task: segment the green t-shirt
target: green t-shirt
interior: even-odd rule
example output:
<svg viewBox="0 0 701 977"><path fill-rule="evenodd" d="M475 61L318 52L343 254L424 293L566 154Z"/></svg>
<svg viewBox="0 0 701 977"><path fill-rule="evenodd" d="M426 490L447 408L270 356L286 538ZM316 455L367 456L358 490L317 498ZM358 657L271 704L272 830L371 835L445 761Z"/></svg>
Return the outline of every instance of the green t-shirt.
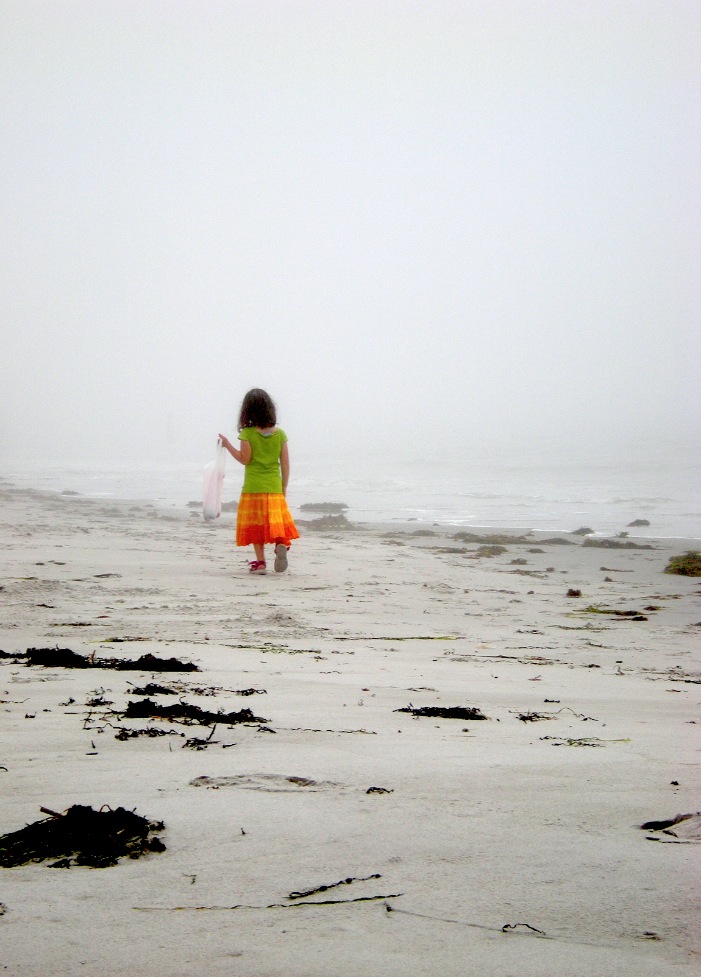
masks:
<svg viewBox="0 0 701 977"><path fill-rule="evenodd" d="M256 427L243 428L239 433L239 439L251 443L251 460L245 467L245 474L242 492L249 493L282 494L283 490L280 463L280 459L283 443L288 440L284 432L279 428L267 435L262 434Z"/></svg>

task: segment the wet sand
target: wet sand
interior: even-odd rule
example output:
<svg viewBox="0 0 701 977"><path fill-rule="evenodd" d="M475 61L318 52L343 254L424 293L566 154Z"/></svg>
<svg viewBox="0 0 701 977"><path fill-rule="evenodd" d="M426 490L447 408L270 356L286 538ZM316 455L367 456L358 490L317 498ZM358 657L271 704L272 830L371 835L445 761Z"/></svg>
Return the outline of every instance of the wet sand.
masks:
<svg viewBox="0 0 701 977"><path fill-rule="evenodd" d="M634 540L652 549L598 549L564 533L568 546L531 534L493 556L477 555L482 542L454 538L457 530L397 525L321 533L303 526L286 574L248 575L245 554L234 547L232 516L207 524L196 514L173 518L144 505L110 504L2 489L0 648L8 654L54 645L98 658L134 659L146 653L196 663L199 672L175 674L28 666L22 658L0 659L0 834L76 804L121 806L163 823L165 850L107 868L50 869L47 862L0 870L2 973L26 977L88 973L102 977L316 977L418 975L683 977L699 969L699 841L640 829L641 823L701 810L698 772L700 580L664 574L669 557L691 547L684 540ZM161 704L185 702L213 713L251 709L257 721L212 726L124 716L135 687L161 682L174 692L150 697ZM487 719L449 719L396 710L456 706L477 708ZM168 735L115 737L151 728Z"/></svg>

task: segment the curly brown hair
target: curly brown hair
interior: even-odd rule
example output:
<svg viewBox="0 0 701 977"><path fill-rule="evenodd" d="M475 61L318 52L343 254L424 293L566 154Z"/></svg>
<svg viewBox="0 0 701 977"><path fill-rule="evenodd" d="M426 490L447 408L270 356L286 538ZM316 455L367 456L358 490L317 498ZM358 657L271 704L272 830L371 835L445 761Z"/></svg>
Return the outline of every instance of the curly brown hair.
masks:
<svg viewBox="0 0 701 977"><path fill-rule="evenodd" d="M247 392L243 399L239 415L238 430L250 427L266 428L275 426L277 422L275 404L267 392L259 388L253 388Z"/></svg>

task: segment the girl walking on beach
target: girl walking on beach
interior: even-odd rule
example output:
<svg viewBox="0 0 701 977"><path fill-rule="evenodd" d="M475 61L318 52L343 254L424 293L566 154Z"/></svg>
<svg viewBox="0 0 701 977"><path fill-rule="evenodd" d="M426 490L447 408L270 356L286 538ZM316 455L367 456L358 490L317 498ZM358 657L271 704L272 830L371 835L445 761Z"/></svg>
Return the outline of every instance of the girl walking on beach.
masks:
<svg viewBox="0 0 701 977"><path fill-rule="evenodd" d="M290 469L287 436L276 424L276 408L270 396L262 389L254 388L245 395L241 406L238 424L240 447L236 449L224 435L219 435L223 446L245 469L244 483L238 508L236 539L237 546L254 545L255 559L248 564L251 573L266 574L265 544L273 544L275 555L274 570L283 573L289 564L287 554L292 539L297 539L299 535L286 502L286 493Z"/></svg>

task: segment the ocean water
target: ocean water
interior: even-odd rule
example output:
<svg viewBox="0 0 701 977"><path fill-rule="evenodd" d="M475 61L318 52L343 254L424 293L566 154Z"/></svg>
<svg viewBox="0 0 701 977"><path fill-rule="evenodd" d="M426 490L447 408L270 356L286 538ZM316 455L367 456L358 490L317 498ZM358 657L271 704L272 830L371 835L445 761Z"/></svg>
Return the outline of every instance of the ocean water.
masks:
<svg viewBox="0 0 701 977"><path fill-rule="evenodd" d="M299 505L312 502L339 502L348 505L347 517L354 522L388 523L414 521L420 525L448 525L458 527L528 529L568 533L585 525L601 536L624 532L633 537L668 537L701 538L701 464L683 457L665 461L617 459L584 464L560 459L542 463L474 460L468 456L448 462L407 457L390 461L380 454L373 456L295 457L288 498L293 514L300 515ZM154 503L157 507L185 512L189 501L201 501L205 458L188 463L173 464L69 465L1 465L0 474L11 485L54 492L75 492L93 499L135 500ZM242 470L232 459L227 459L224 500L236 500L241 489ZM627 524L637 519L649 520L650 527L629 528Z"/></svg>

